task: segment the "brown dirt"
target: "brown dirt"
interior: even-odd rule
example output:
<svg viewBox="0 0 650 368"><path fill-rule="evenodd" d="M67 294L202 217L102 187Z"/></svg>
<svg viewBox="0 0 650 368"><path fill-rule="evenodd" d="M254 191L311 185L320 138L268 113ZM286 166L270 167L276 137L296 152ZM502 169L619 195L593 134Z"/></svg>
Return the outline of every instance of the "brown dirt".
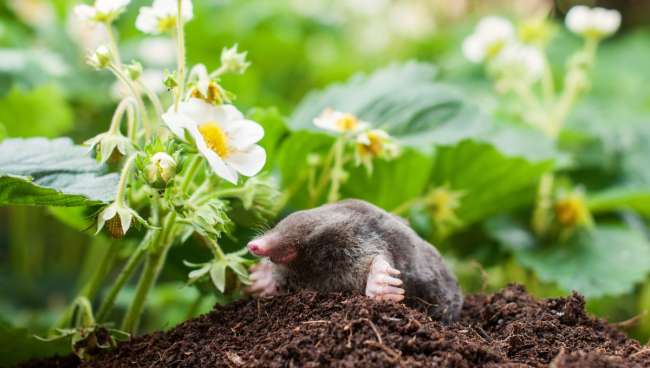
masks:
<svg viewBox="0 0 650 368"><path fill-rule="evenodd" d="M363 367L551 367L556 368L579 367L650 367L650 348L630 339L605 322L585 315L583 298L576 294L566 298L538 300L530 296L520 286L511 286L496 294L468 296L459 322L446 327L426 315L426 305L416 301L407 306L395 303L373 301L361 296L304 292L261 300L240 301L224 307L217 307L210 313L184 323L169 331L144 335L120 344L116 350L102 353L95 360L81 364L82 368L131 367ZM77 367L70 360L68 365L48 365L46 360L22 367Z"/></svg>

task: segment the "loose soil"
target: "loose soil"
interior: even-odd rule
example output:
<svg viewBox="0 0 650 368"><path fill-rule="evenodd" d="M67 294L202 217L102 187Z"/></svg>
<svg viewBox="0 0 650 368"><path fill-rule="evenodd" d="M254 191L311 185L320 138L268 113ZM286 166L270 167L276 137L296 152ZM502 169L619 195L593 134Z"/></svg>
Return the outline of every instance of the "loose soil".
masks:
<svg viewBox="0 0 650 368"><path fill-rule="evenodd" d="M421 301L410 301L407 305L389 302L377 302L358 295L322 294L307 291L260 300L243 300L224 307L218 306L210 313L185 322L170 331L147 334L122 343L114 351L105 351L92 361L81 364L70 358L33 361L21 367L80 367L84 368L127 367L380 367L535 367L650 367L650 348L630 339L607 323L589 316L584 312L584 299L576 293L566 298L539 300L528 295L521 286L512 286L490 295L471 295L467 297L460 321L450 326L431 320L426 313L428 306Z"/></svg>

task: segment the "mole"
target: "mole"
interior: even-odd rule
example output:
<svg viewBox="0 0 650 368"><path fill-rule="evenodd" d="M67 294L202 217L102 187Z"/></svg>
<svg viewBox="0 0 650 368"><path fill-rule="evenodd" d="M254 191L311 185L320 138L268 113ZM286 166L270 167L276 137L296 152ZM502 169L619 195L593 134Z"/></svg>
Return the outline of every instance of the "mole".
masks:
<svg viewBox="0 0 650 368"><path fill-rule="evenodd" d="M379 300L401 301L406 297L418 298L431 305L432 317L447 323L458 318L463 302L463 297L457 281L435 248L416 234L403 219L362 200L349 199L312 209L295 212L282 220L275 227L249 242L247 246L250 253L266 258L251 269L251 284L246 291L255 296L271 296L282 292L303 289L309 289L321 292L359 292Z"/></svg>

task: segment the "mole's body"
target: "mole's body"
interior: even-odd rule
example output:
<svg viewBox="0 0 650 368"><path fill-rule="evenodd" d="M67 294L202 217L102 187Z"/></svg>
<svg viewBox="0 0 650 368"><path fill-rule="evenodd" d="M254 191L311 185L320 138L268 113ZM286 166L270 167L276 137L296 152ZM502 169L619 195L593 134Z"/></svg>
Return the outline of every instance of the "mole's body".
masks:
<svg viewBox="0 0 650 368"><path fill-rule="evenodd" d="M254 269L251 276L253 283L249 290L257 295L272 295L281 290L310 289L323 292L342 291L358 291L375 298L400 301L406 296L420 298L434 306L434 317L447 322L457 318L462 306L462 294L455 279L434 247L422 239L399 218L379 208L360 200L346 200L337 203L295 213L282 220L275 228L249 243L249 250L255 255L269 257Z"/></svg>

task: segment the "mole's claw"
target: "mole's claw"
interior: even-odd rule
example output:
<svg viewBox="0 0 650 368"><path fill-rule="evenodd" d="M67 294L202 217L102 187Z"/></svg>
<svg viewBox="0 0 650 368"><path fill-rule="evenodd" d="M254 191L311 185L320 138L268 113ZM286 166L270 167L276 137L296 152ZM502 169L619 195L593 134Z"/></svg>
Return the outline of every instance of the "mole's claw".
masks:
<svg viewBox="0 0 650 368"><path fill-rule="evenodd" d="M391 276L399 274L400 272L391 266L383 255L378 255L373 259L367 281L365 292L367 296L380 300L385 300L400 301L404 299L404 289L400 287L403 283L399 278Z"/></svg>
<svg viewBox="0 0 650 368"><path fill-rule="evenodd" d="M269 296L277 294L278 286L273 274L273 264L262 262L250 268L251 269L250 278L252 284L244 290L254 296Z"/></svg>

